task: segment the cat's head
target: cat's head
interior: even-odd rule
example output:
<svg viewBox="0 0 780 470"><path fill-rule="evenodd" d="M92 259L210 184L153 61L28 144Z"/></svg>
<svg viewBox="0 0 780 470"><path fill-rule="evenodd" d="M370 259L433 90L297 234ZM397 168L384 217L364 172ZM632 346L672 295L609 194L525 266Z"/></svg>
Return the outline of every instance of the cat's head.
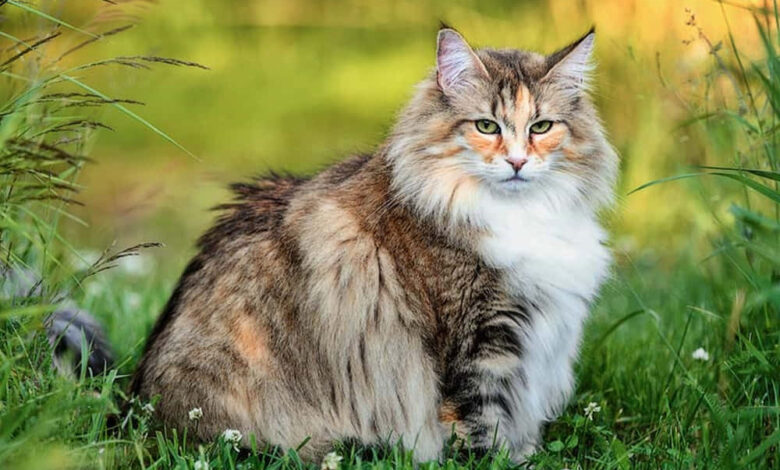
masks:
<svg viewBox="0 0 780 470"><path fill-rule="evenodd" d="M438 34L436 69L419 87L409 106L403 112L390 141L388 155L393 165L394 182L400 194L412 199L422 210L444 216L471 217L470 213L487 199L504 202L543 201L553 207L564 205L598 208L610 202L618 159L605 138L601 124L588 96L592 54L595 36L593 31L566 47L548 56L519 50L472 49L458 32L444 27Z"/></svg>

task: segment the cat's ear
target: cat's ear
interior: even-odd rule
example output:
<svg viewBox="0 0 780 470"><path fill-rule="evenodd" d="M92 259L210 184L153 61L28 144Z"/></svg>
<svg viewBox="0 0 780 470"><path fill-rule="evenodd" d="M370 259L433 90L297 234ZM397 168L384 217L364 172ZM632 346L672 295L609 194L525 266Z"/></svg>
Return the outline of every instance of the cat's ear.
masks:
<svg viewBox="0 0 780 470"><path fill-rule="evenodd" d="M547 58L548 66L548 71L545 78L563 83L566 87L578 91L586 91L589 87L593 67L592 56L595 40L595 28L591 28L589 32L571 44L552 54Z"/></svg>
<svg viewBox="0 0 780 470"><path fill-rule="evenodd" d="M451 28L445 27L439 30L437 41L437 84L445 94L452 94L469 90L480 80L490 78L484 65L461 35Z"/></svg>

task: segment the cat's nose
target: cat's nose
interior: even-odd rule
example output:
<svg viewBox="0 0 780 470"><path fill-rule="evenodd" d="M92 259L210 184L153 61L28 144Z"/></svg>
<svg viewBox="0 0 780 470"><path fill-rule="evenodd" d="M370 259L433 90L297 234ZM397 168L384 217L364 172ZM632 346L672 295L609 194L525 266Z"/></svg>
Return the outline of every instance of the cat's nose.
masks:
<svg viewBox="0 0 780 470"><path fill-rule="evenodd" d="M509 163L516 172L520 171L525 164L526 164L528 160L527 158L521 158L523 157L519 158L506 158L507 163Z"/></svg>

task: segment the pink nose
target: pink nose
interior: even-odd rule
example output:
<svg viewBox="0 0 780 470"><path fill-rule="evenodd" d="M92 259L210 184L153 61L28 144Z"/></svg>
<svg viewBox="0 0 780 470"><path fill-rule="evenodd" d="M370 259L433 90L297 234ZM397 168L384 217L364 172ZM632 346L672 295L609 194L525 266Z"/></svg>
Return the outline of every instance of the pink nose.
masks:
<svg viewBox="0 0 780 470"><path fill-rule="evenodd" d="M527 163L528 159L524 158L507 158L506 160L513 168L516 172L520 171L523 166Z"/></svg>

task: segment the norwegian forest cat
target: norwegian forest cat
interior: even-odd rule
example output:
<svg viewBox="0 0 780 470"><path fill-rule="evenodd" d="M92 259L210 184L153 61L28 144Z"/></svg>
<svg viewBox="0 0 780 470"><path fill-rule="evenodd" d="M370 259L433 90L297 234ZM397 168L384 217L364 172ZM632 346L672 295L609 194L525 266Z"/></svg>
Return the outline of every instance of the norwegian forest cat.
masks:
<svg viewBox="0 0 780 470"><path fill-rule="evenodd" d="M436 68L418 87L387 140L373 154L350 158L309 179L273 176L234 186L236 201L220 206L225 212L199 242L200 251L186 268L150 338L132 384L132 391L145 399L159 396L155 414L162 422L209 440L231 428L264 443L291 449L310 437L300 452L309 459L320 458L336 440L350 440L369 445L400 439L419 461L436 459L453 432L476 449L508 448L513 459L521 461L539 444L542 425L560 413L574 387L572 367L589 307L608 272L610 257L596 213L612 201L617 160L587 94L594 32L549 56L517 50L471 49L458 32L445 27L438 32ZM200 421L188 420L189 409L202 408Z"/></svg>

